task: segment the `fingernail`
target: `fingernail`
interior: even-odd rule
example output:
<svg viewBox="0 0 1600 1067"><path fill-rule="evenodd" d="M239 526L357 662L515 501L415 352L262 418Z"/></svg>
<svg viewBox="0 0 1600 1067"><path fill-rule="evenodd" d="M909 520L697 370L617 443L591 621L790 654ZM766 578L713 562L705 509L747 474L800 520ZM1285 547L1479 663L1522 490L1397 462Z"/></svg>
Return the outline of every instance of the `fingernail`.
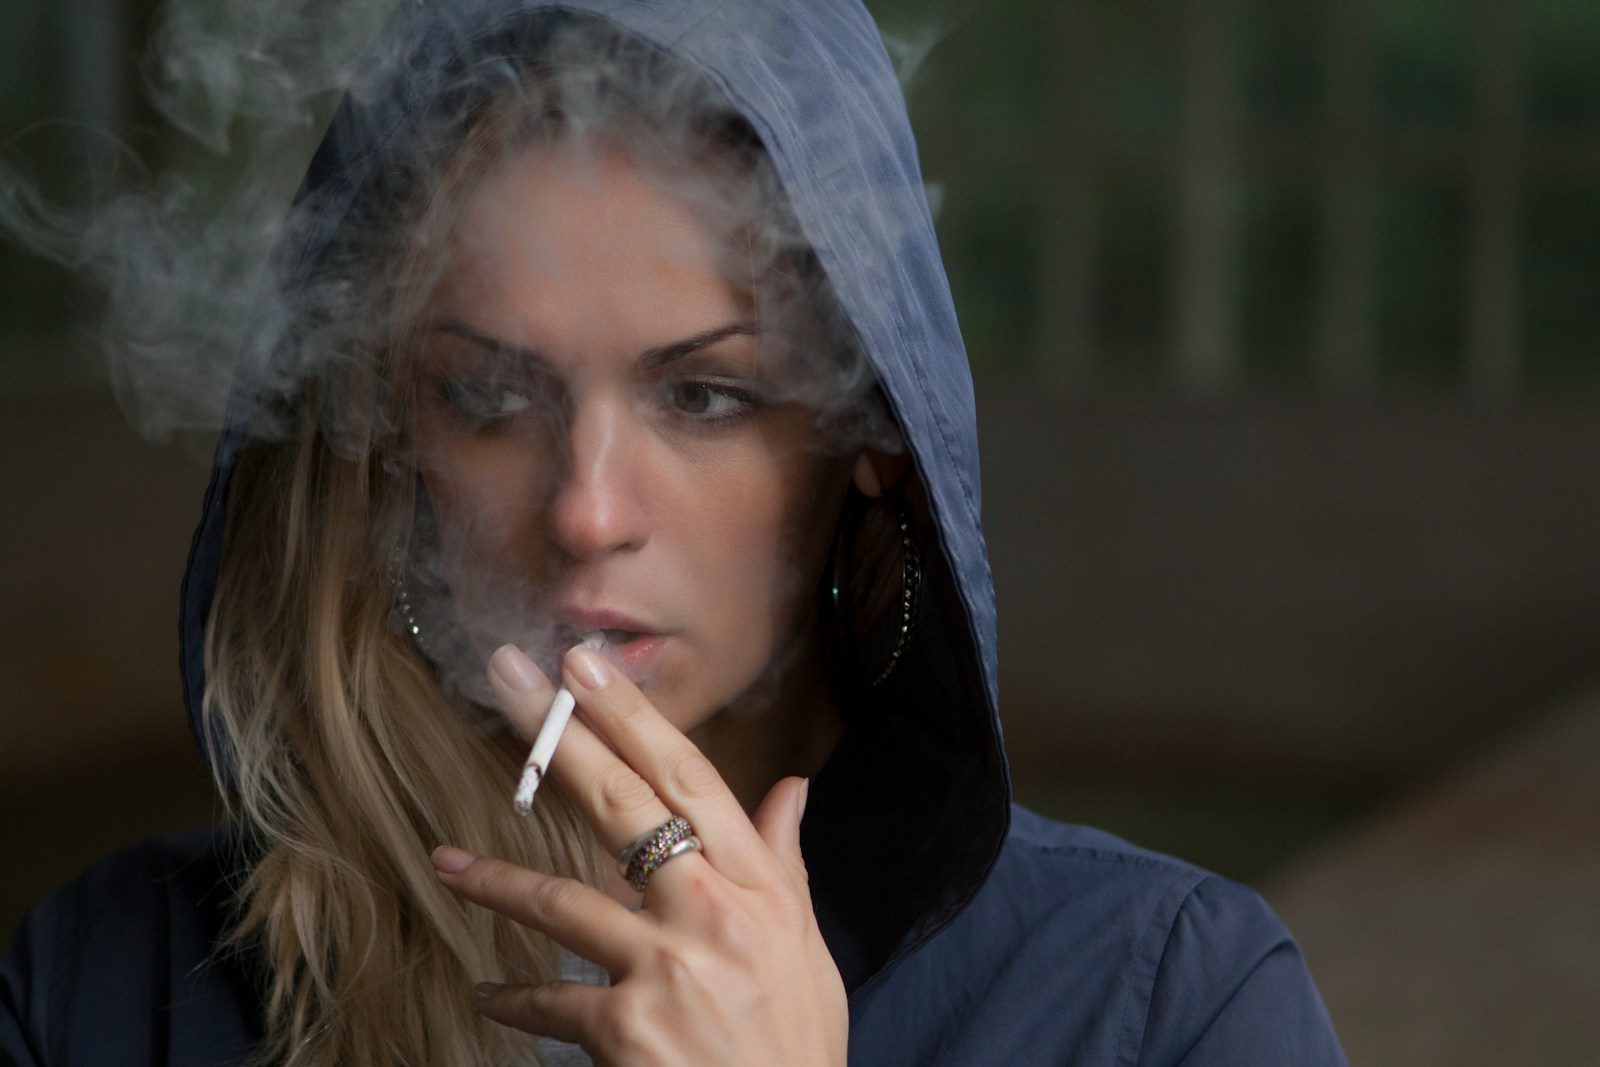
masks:
<svg viewBox="0 0 1600 1067"><path fill-rule="evenodd" d="M806 777L803 781L802 787L799 792L797 820L803 820L809 796L810 779Z"/></svg>
<svg viewBox="0 0 1600 1067"><path fill-rule="evenodd" d="M600 654L582 646L577 646L567 655L567 665L577 679L587 688L593 690L605 689L612 681L610 665Z"/></svg>
<svg viewBox="0 0 1600 1067"><path fill-rule="evenodd" d="M498 649L491 658L490 667L501 681L512 690L529 691L542 687L545 683L543 676L529 658L515 645L507 644Z"/></svg>
<svg viewBox="0 0 1600 1067"><path fill-rule="evenodd" d="M503 986L497 983L484 982L476 985L474 990L477 1001L486 1001L496 994Z"/></svg>
<svg viewBox="0 0 1600 1067"><path fill-rule="evenodd" d="M470 867L478 859L475 855L464 850L447 845L441 845L432 852L432 860L437 870L445 873L458 874Z"/></svg>

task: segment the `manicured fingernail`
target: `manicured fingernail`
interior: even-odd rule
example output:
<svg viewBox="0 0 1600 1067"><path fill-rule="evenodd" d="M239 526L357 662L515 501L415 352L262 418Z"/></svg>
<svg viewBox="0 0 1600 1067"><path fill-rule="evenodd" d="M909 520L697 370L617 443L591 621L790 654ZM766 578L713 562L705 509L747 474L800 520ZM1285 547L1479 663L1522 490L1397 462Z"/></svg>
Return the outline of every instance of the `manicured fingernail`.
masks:
<svg viewBox="0 0 1600 1067"><path fill-rule="evenodd" d="M546 682L539 670L526 655L514 645L508 644L498 649L490 659L490 666L498 678L509 688L519 691L528 691L541 688Z"/></svg>
<svg viewBox="0 0 1600 1067"><path fill-rule="evenodd" d="M486 1001L495 995L503 986L497 983L484 982L476 985L474 990L477 1001Z"/></svg>
<svg viewBox="0 0 1600 1067"><path fill-rule="evenodd" d="M605 689L611 682L612 678L610 664L598 653L582 646L577 646L567 655L567 665L577 679L587 688L593 690Z"/></svg>
<svg viewBox="0 0 1600 1067"><path fill-rule="evenodd" d="M810 778L805 778L799 792L797 807L798 807L797 820L803 820L809 796Z"/></svg>
<svg viewBox="0 0 1600 1067"><path fill-rule="evenodd" d="M453 874L459 874L476 862L477 856L464 850L447 845L441 845L432 852L432 861L438 871Z"/></svg>

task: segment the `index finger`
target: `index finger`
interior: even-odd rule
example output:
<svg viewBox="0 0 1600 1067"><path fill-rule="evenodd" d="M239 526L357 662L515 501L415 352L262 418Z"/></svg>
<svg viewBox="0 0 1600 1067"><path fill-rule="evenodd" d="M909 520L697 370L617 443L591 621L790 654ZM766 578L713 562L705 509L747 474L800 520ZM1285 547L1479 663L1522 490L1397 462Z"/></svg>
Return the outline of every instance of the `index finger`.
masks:
<svg viewBox="0 0 1600 1067"><path fill-rule="evenodd" d="M502 711L523 740L531 744L535 739L556 692L546 676L530 658L513 645L506 645L497 650L489 659L491 683L496 691Z"/></svg>
<svg viewBox="0 0 1600 1067"><path fill-rule="evenodd" d="M612 854L664 822L673 814L654 790L606 741L575 718L569 720L548 765L550 776L561 780L567 794L587 818L604 848ZM522 654L509 645L498 652L489 679L512 722L527 722L536 727L545 721L547 699L534 688L521 689L515 684Z"/></svg>

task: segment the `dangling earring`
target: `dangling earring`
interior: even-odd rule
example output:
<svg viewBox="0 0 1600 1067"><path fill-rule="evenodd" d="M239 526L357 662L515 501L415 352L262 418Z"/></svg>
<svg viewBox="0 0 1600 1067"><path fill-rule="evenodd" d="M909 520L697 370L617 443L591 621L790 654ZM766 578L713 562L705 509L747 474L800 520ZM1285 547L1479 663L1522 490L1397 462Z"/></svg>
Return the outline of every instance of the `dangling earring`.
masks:
<svg viewBox="0 0 1600 1067"><path fill-rule="evenodd" d="M915 634L922 573L920 556L915 543L910 512L904 500L898 497L883 497L882 503L893 510L901 543L901 589L897 599L900 615L886 662L869 681L869 687L877 687L889 678L898 665ZM843 599L846 548L845 523L841 522L835 538L830 593L835 614L848 641L851 635Z"/></svg>
<svg viewBox="0 0 1600 1067"><path fill-rule="evenodd" d="M405 553L397 545L390 556L388 575L394 602L394 615L401 629L407 633L418 652L427 657L422 627L417 620L408 582Z"/></svg>

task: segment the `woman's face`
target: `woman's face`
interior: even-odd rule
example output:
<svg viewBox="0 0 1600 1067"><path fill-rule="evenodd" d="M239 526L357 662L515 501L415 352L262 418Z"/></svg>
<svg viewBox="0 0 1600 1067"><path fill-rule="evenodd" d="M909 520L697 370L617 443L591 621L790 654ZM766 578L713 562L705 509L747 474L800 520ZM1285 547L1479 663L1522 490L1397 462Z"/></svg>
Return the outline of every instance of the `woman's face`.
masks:
<svg viewBox="0 0 1600 1067"><path fill-rule="evenodd" d="M850 460L828 456L811 409L778 399L773 376L806 359L808 323L781 316L761 322L749 281L751 265L707 211L616 152L590 151L559 142L511 155L475 186L451 233L441 274L420 321L415 441L421 475L440 527L445 578L472 637L485 650L545 625L547 647L530 649L547 667L584 632L606 630L611 656L679 729L692 730L763 680L781 680L785 663L804 662L818 580L851 471Z"/></svg>

